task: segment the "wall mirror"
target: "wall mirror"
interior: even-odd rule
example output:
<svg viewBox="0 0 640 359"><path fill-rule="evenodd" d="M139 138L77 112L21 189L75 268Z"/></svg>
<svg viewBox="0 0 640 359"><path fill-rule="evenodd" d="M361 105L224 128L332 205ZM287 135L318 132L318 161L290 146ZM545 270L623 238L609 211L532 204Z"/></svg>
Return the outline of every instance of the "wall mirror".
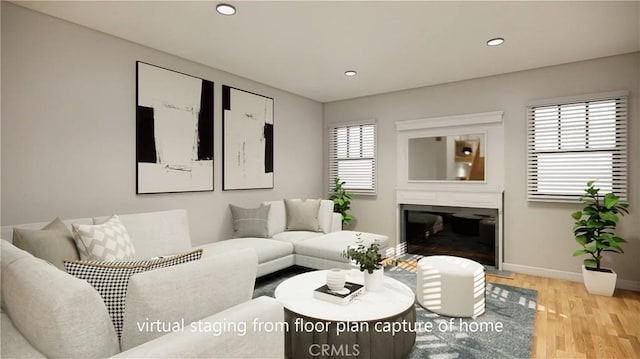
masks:
<svg viewBox="0 0 640 359"><path fill-rule="evenodd" d="M416 181L432 181L436 180L459 181L485 181L485 138L484 134L458 135L408 138L408 179Z"/></svg>

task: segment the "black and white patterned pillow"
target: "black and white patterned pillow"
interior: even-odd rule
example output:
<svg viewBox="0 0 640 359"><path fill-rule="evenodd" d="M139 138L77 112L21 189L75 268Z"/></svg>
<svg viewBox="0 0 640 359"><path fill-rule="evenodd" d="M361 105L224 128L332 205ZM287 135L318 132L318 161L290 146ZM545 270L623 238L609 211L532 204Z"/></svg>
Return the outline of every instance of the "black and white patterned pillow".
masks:
<svg viewBox="0 0 640 359"><path fill-rule="evenodd" d="M64 265L68 273L80 279L85 280L99 292L104 301L118 337L120 340L123 323L123 319L128 283L131 276L138 273L159 268L167 267L200 259L204 250L200 249L192 252L160 258L131 262L82 261L64 261Z"/></svg>
<svg viewBox="0 0 640 359"><path fill-rule="evenodd" d="M102 261L132 261L135 257L135 249L126 229L116 214L103 223L94 225L80 224L72 224L72 229L77 249L81 260Z"/></svg>

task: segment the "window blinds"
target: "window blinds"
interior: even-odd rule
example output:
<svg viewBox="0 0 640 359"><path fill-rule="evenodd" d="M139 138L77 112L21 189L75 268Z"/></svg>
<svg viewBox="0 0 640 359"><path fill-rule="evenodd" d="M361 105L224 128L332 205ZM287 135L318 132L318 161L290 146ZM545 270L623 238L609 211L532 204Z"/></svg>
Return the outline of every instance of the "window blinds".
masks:
<svg viewBox="0 0 640 359"><path fill-rule="evenodd" d="M589 100L527 107L527 169L528 175L527 184L529 201L549 201L562 202L575 201L583 194L587 181L594 180L603 193L613 192L626 201L627 192L627 95L603 95Z"/></svg>
<svg viewBox="0 0 640 359"><path fill-rule="evenodd" d="M362 124L353 124L330 127L329 132L329 191L333 189L334 178L338 178L345 183L344 188L354 194L376 194L376 130L375 123L364 123Z"/></svg>

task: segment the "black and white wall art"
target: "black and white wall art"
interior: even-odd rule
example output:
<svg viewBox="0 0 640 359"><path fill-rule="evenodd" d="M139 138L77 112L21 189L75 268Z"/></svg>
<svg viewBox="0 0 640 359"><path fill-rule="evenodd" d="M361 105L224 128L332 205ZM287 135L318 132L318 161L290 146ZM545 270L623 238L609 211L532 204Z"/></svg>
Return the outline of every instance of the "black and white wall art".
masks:
<svg viewBox="0 0 640 359"><path fill-rule="evenodd" d="M153 193L199 191L213 191L213 102L214 82L176 72L137 61L137 104L136 127L137 194Z"/></svg>
<svg viewBox="0 0 640 359"><path fill-rule="evenodd" d="M274 102L271 98L223 85L223 190L257 189L274 187L273 163L274 141Z"/></svg>

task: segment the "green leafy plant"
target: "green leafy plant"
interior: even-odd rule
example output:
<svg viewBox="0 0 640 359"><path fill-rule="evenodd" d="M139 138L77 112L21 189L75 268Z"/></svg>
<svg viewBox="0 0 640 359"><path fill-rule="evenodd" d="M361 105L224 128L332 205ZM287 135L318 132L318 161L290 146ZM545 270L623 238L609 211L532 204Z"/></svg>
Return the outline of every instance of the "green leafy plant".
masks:
<svg viewBox="0 0 640 359"><path fill-rule="evenodd" d="M361 238L361 233L356 233L356 247L349 246L342 254L342 256L355 261L359 266L361 271L367 270L371 275L374 270L382 268L382 257L379 252L380 248L380 244L377 242L372 243L369 247L365 246Z"/></svg>
<svg viewBox="0 0 640 359"><path fill-rule="evenodd" d="M584 193L580 198L580 202L586 206L583 209L572 214L573 219L576 221L573 228L575 239L583 248L574 252L572 256L588 255L592 257L584 260L585 267L596 267L599 271L604 252L625 253L619 244L627 241L613 233L619 221L619 217L629 213L628 210L629 204L621 201L614 193L608 193L603 196L599 194L600 189L594 186L594 181L589 181Z"/></svg>
<svg viewBox="0 0 640 359"><path fill-rule="evenodd" d="M351 201L351 196L344 188L345 181L340 181L339 177L334 179L333 191L330 198L334 203L334 212L342 214L342 221L343 225L348 225L355 217L348 213L350 209Z"/></svg>

